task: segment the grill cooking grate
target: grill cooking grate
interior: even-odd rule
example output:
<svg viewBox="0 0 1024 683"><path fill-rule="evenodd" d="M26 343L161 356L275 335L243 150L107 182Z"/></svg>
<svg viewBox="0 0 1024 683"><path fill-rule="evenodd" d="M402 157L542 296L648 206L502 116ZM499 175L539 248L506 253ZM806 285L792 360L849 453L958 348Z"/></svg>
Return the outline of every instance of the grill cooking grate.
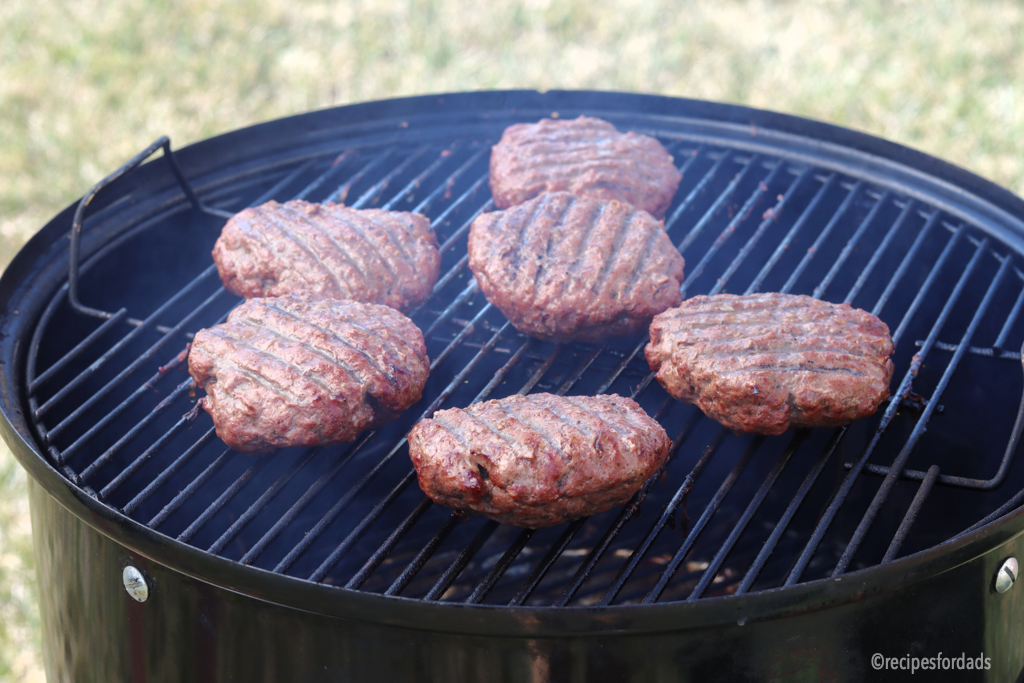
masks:
<svg viewBox="0 0 1024 683"><path fill-rule="evenodd" d="M604 605L685 600L753 591L841 574L933 546L1021 503L1024 474L1011 467L1020 425L1010 430L1020 386L1019 355L1005 350L1009 340L1022 338L1023 277L1010 248L930 202L843 169L808 164L795 155L658 129L643 120L627 127L660 137L685 177L666 218L666 230L687 260L684 295L763 291L803 293L868 309L889 323L897 349L892 399L875 416L842 429L791 432L779 437L737 436L664 394L641 354L647 338L558 346L521 336L481 296L467 268L466 239L472 218L494 208L486 185L489 142L460 138L425 144L380 144L319 150L202 194L202 213L177 205L92 256L73 277L84 301L113 310L72 312L65 287L54 298L31 344L27 374L31 417L52 461L70 481L115 510L170 537L246 565L346 588L429 600L512 605ZM410 315L426 336L433 369L423 400L389 426L363 434L354 444L249 457L225 449L196 401L184 362L191 333L223 320L238 300L224 291L208 256L226 214L272 199L293 198L416 211L430 217L442 245L442 276L430 300ZM669 464L626 507L539 532L517 529L435 506L416 487L404 437L415 421L437 409L529 391L632 395L674 438ZM129 292L116 284L118 265L141 249L157 253L139 267ZM161 230L176 230L187 248L151 244ZM995 396L986 397L987 385L1008 385Z"/></svg>

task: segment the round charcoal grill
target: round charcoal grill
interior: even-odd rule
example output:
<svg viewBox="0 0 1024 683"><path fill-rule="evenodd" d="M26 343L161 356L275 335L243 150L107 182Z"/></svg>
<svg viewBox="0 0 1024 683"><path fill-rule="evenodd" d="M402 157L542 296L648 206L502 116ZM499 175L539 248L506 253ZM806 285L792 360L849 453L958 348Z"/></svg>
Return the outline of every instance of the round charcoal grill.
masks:
<svg viewBox="0 0 1024 683"><path fill-rule="evenodd" d="M1024 556L1024 464L1014 459L1021 424L1024 275L1024 202L994 185L938 160L863 134L790 116L698 101L614 93L513 91L430 96L341 107L264 124L175 150L161 140L51 221L21 252L3 276L2 408L4 436L29 473L48 674L52 680L616 680L768 680L813 675L856 681L875 674L870 655L931 657L943 652L990 658L983 671L956 672L956 680L1014 680L1024 668L1021 638L1024 588L1014 590L1003 563ZM591 115L662 140L684 175L665 228L687 261L683 295L764 291L801 293L870 310L889 325L897 346L891 399L874 416L844 428L792 431L778 437L738 436L669 396L653 380L642 354L646 336L600 344L548 344L521 335L481 296L467 268L466 239L473 218L494 208L487 184L489 148L512 122ZM342 446L247 456L227 450L197 402L184 360L194 331L220 322L239 301L222 288L209 253L227 217L247 206L297 198L421 212L431 219L442 246L442 275L430 300L410 315L424 332L433 368L424 398L393 423ZM548 530L522 530L433 505L417 488L404 437L416 421L440 408L535 391L631 396L664 425L674 442L669 465L626 506Z"/></svg>

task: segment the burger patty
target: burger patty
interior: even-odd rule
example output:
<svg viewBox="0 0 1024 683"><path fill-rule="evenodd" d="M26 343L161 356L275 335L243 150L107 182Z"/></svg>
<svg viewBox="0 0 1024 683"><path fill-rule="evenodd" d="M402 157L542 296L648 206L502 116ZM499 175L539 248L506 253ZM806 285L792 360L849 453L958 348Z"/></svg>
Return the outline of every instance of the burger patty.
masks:
<svg viewBox="0 0 1024 683"><path fill-rule="evenodd" d="M429 373L429 363L421 330L408 318L387 306L332 299L313 300L293 295L248 300L230 313L225 323L197 332L188 357L190 375L206 394L202 404L215 423L217 435L230 447L241 452L259 453L296 445L312 446L352 441L360 432L392 420L420 398Z"/></svg>
<svg viewBox="0 0 1024 683"><path fill-rule="evenodd" d="M781 434L789 427L836 427L873 414L889 394L889 385L894 367L890 357L894 349L887 325L875 316L844 303L836 305L805 296L767 293L742 296L729 295L697 296L655 318L650 328L650 341L644 353L659 382L673 397L698 406L703 412L737 433Z"/></svg>
<svg viewBox="0 0 1024 683"><path fill-rule="evenodd" d="M597 118L581 116L574 120L545 119L533 124L515 124L505 130L498 144L493 147L490 162L490 185L496 207L503 209L522 203L544 192L567 191L604 200L617 200L629 203L661 218L671 203L682 177L665 148L654 138L633 132L621 133L612 124Z"/></svg>
<svg viewBox="0 0 1024 683"><path fill-rule="evenodd" d="M307 293L318 297L344 299L381 304L405 311L428 298L439 276L440 258L437 241L428 219L418 214L372 209L359 210L332 203L319 204L294 199L283 204L273 201L241 211L228 221L214 247L213 257L224 285L230 292L246 298L279 296L291 293Z"/></svg>
<svg viewBox="0 0 1024 683"><path fill-rule="evenodd" d="M418 423L409 434L410 453L422 490L436 503L457 509L473 511L500 522L528 528L543 527L598 513L626 502L664 463L672 445L664 429L632 400L615 395L564 397L544 393L526 396L517 395L476 404L464 409L443 410Z"/></svg>
<svg viewBox="0 0 1024 683"><path fill-rule="evenodd" d="M541 339L558 342L591 341L639 333L647 327L654 315L680 303L684 260L665 233L662 222L628 204L561 192L545 194L505 211L482 214L472 224L468 243L469 264L484 295L521 331Z"/></svg>

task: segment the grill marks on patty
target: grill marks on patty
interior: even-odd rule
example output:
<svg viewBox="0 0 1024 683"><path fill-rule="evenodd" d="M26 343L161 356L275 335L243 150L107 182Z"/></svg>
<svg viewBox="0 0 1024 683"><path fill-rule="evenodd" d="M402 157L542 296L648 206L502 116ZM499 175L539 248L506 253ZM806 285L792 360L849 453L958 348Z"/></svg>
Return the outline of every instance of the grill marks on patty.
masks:
<svg viewBox="0 0 1024 683"><path fill-rule="evenodd" d="M344 300L310 300L289 294L278 298L249 300L233 311L224 324L197 332L189 356L189 369L198 386L208 392L203 404L214 420L218 435L232 448L246 452L263 452L294 445L319 445L352 441L361 431L388 422L419 399L429 373L429 363L421 332L409 319L389 307Z"/></svg>
<svg viewBox="0 0 1024 683"><path fill-rule="evenodd" d="M507 128L493 149L490 164L490 185L496 206L502 209L517 205L545 192L567 191L600 199L624 201L661 218L670 204L682 177L665 148L654 138L633 132L621 133L612 124L596 118L582 116L574 120L545 119L533 124L516 124Z"/></svg>
<svg viewBox="0 0 1024 683"><path fill-rule="evenodd" d="M389 327L383 336L349 321L333 321L332 329L304 320L298 314L278 307L271 298L264 307L250 308L232 320L239 324L233 329L243 332L250 344L271 354L274 347L288 351L289 357L285 362L313 371L317 365L317 357L328 361L347 373L351 381L383 392L385 385L396 386L396 379L385 373L383 367L394 367L399 358L414 352Z"/></svg>
<svg viewBox="0 0 1024 683"><path fill-rule="evenodd" d="M225 287L233 293L249 298L302 292L328 298L344 298L387 305L405 311L428 298L439 275L440 261L436 238L427 219L418 214L371 209L357 210L337 204L317 204L295 199L282 205L272 201L258 207L245 209L228 221L212 253Z"/></svg>
<svg viewBox="0 0 1024 683"><path fill-rule="evenodd" d="M561 191L545 194L509 210L482 214L472 223L469 239L469 265L487 299L501 310L517 329L541 339L562 342L573 340L597 341L607 337L635 334L645 329L654 315L679 303L684 261L665 233L662 223L643 211L618 201L606 202Z"/></svg>
<svg viewBox="0 0 1024 683"><path fill-rule="evenodd" d="M417 424L409 434L410 453L422 490L437 503L458 509L471 510L496 520L528 528L538 528L601 512L626 501L663 465L672 444L664 430L633 401L619 396L563 397L544 393L487 401L462 409L443 410Z"/></svg>
<svg viewBox="0 0 1024 683"><path fill-rule="evenodd" d="M650 329L651 341L644 352L660 383L676 398L699 406L705 413L735 431L778 435L790 427L840 426L872 414L888 396L893 367L890 357L894 349L887 326L873 315L845 304L837 305L802 296L768 293L742 296L729 295L697 296L655 318Z"/></svg>

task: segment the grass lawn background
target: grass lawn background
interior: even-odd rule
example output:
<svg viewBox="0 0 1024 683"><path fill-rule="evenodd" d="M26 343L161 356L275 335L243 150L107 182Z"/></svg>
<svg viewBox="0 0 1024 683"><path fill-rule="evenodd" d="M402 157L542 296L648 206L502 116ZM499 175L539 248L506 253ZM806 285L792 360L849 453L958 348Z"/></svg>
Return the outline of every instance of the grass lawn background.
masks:
<svg viewBox="0 0 1024 683"><path fill-rule="evenodd" d="M796 114L858 129L932 153L1024 195L1024 4L1018 2L746 1L695 2L650 0L524 0L517 2L385 0L330 3L301 0L3 0L0 4L0 269L12 258L19 246L51 217L161 134L178 146L261 121L333 105L432 92L509 88L576 88L646 92L730 102ZM43 681L24 472L0 445L0 681Z"/></svg>

